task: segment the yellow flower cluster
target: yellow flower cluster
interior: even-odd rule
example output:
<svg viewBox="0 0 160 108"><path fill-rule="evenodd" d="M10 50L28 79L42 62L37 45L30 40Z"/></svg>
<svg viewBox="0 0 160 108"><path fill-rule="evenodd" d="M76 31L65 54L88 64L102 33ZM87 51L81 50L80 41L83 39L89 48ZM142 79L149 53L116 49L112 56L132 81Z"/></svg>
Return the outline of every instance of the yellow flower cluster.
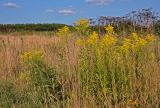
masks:
<svg viewBox="0 0 160 108"><path fill-rule="evenodd" d="M126 53L128 52L132 44L131 43L131 39L124 38L122 47L121 48L122 51Z"/></svg>
<svg viewBox="0 0 160 108"><path fill-rule="evenodd" d="M109 34L113 32L113 28L110 24L108 27L105 28L107 29L109 33L108 33L101 39L99 40L98 36L99 35L95 32L94 32L90 35L86 41L79 39L78 39L76 43L78 44L76 45L80 45L84 44L85 45L86 44L94 46L100 46L100 48L106 48L110 46L115 45L117 41L117 38L116 37L111 35L112 34ZM98 43L98 39L99 41Z"/></svg>
<svg viewBox="0 0 160 108"><path fill-rule="evenodd" d="M112 34L114 29L114 27L110 25L109 24L106 28L105 26L106 32L107 30L109 34Z"/></svg>
<svg viewBox="0 0 160 108"><path fill-rule="evenodd" d="M129 50L130 49L131 49L136 52L137 51L144 47L149 43L154 41L155 39L153 35L147 35L146 38L144 38L140 37L137 33L132 33L132 38L130 39L124 38L123 43L122 47L121 45L121 50L124 52L128 52Z"/></svg>
<svg viewBox="0 0 160 108"><path fill-rule="evenodd" d="M59 31L55 34L60 37L65 35L65 36L69 34L70 32L70 31L69 27L65 26L62 28L57 30Z"/></svg>
<svg viewBox="0 0 160 108"><path fill-rule="evenodd" d="M109 24L106 28L106 29L108 32L104 37L100 39L98 38L98 34L95 32L94 32L89 36L87 40L84 40L78 39L77 42L78 45L90 45L99 49L99 50L103 50L107 48L109 48L115 46L116 46L117 50L119 50L124 53L129 53L129 51L138 52L136 51L141 51L141 49L146 48L148 44L149 43L154 41L155 40L153 35L150 35L150 34L145 37L141 37L136 33L132 33L132 36L128 38L123 38L123 39L118 41L118 38L113 35L112 33L114 32L113 30L114 28L110 25ZM123 44L118 44L118 43L122 43Z"/></svg>
<svg viewBox="0 0 160 108"><path fill-rule="evenodd" d="M138 50L140 48L144 47L147 43L148 42L144 39L141 39L141 37L138 41L134 41L136 42L132 44L132 47L134 51Z"/></svg>
<svg viewBox="0 0 160 108"><path fill-rule="evenodd" d="M109 24L106 28L105 26L106 31L108 31L108 33L101 39L100 44L101 49L102 48L106 48L112 45L115 45L117 41L117 38L112 35L114 30L114 27L110 25Z"/></svg>
<svg viewBox="0 0 160 108"><path fill-rule="evenodd" d="M116 45L114 44L117 42L117 38L113 36L105 35L100 42L100 43L101 48L106 48L112 45Z"/></svg>
<svg viewBox="0 0 160 108"><path fill-rule="evenodd" d="M136 41L139 41L139 37L137 33L133 32L132 34L132 38Z"/></svg>
<svg viewBox="0 0 160 108"><path fill-rule="evenodd" d="M153 61L154 61L156 57L154 53L153 52L151 53L149 58Z"/></svg>
<svg viewBox="0 0 160 108"><path fill-rule="evenodd" d="M44 57L42 52L38 51L31 51L29 52L24 52L21 56L21 58L24 62L29 61L35 59L42 59Z"/></svg>
<svg viewBox="0 0 160 108"><path fill-rule="evenodd" d="M75 24L77 26L81 26L85 28L89 27L89 21L87 19L81 18L78 20L77 21Z"/></svg>
<svg viewBox="0 0 160 108"><path fill-rule="evenodd" d="M76 42L77 45L79 46L83 45L84 41L82 39L78 39Z"/></svg>
<svg viewBox="0 0 160 108"><path fill-rule="evenodd" d="M76 22L74 27L80 35L88 35L89 29L89 20L87 19L81 18L76 21L78 22Z"/></svg>
<svg viewBox="0 0 160 108"><path fill-rule="evenodd" d="M80 46L85 45L94 46L94 47L98 45L98 34L95 32L93 32L86 40L82 39L78 39L76 42L77 45Z"/></svg>
<svg viewBox="0 0 160 108"><path fill-rule="evenodd" d="M136 51L140 49L146 45L147 43L148 42L144 39L140 37L139 36L137 33L132 33L133 41L132 47L133 51Z"/></svg>
<svg viewBox="0 0 160 108"><path fill-rule="evenodd" d="M153 35L149 34L146 36L146 41L149 42L155 41L155 39Z"/></svg>
<svg viewBox="0 0 160 108"><path fill-rule="evenodd" d="M98 34L95 32L93 32L89 37L87 41L88 44L96 45L98 41Z"/></svg>

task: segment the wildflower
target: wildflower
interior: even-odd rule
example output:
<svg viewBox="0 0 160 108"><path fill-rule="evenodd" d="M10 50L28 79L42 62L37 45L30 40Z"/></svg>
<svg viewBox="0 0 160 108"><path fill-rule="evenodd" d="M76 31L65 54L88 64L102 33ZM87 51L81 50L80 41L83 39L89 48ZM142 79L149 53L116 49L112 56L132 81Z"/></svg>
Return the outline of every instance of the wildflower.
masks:
<svg viewBox="0 0 160 108"><path fill-rule="evenodd" d="M139 38L139 40L138 40L133 44L132 45L133 50L136 51L146 46L147 42L145 39Z"/></svg>
<svg viewBox="0 0 160 108"><path fill-rule="evenodd" d="M95 32L93 32L90 36L87 41L88 44L91 44L96 45L98 41L98 34Z"/></svg>
<svg viewBox="0 0 160 108"><path fill-rule="evenodd" d="M132 33L133 42L132 47L133 50L136 51L147 45L147 41L144 39L140 37L139 36L137 33Z"/></svg>
<svg viewBox="0 0 160 108"><path fill-rule="evenodd" d="M84 42L82 39L78 39L76 42L77 45L81 46Z"/></svg>
<svg viewBox="0 0 160 108"><path fill-rule="evenodd" d="M60 36L64 36L65 34L65 36L69 34L70 32L69 28L66 26L62 27L64 28L58 29L58 32L55 34L60 37Z"/></svg>
<svg viewBox="0 0 160 108"><path fill-rule="evenodd" d="M76 21L74 28L75 26L75 28L78 32L79 33L82 35L86 34L88 31L89 25L89 21L86 19L82 18L78 20L77 19L77 23Z"/></svg>
<svg viewBox="0 0 160 108"><path fill-rule="evenodd" d="M155 40L154 36L150 34L148 34L146 38L147 43L148 42L151 42Z"/></svg>
<svg viewBox="0 0 160 108"><path fill-rule="evenodd" d="M140 47L141 46L145 46L147 43L148 42L144 39L140 38L138 43Z"/></svg>
<svg viewBox="0 0 160 108"><path fill-rule="evenodd" d="M123 42L123 44L121 48L122 51L127 52L128 52L131 46L131 40L126 38L125 38Z"/></svg>
<svg viewBox="0 0 160 108"><path fill-rule="evenodd" d="M77 21L75 24L77 26L89 27L89 21L87 19L81 18L78 20Z"/></svg>
<svg viewBox="0 0 160 108"><path fill-rule="evenodd" d="M112 36L106 35L105 37L104 35L104 39L103 37L100 43L100 46L103 48L113 45L117 42L117 38Z"/></svg>
<svg viewBox="0 0 160 108"><path fill-rule="evenodd" d="M140 40L139 39L139 37L137 33L133 32L132 35L133 39L136 41Z"/></svg>
<svg viewBox="0 0 160 108"><path fill-rule="evenodd" d="M152 60L155 60L155 54L153 52L151 53L149 58Z"/></svg>
<svg viewBox="0 0 160 108"><path fill-rule="evenodd" d="M29 52L23 52L25 53L21 55L21 59L25 62L30 61L35 59L40 60L38 59L43 59L44 56L43 56L42 52L38 51L31 51Z"/></svg>
<svg viewBox="0 0 160 108"><path fill-rule="evenodd" d="M114 27L110 25L109 24L106 28L105 26L106 32L107 30L109 34L112 34L113 32Z"/></svg>

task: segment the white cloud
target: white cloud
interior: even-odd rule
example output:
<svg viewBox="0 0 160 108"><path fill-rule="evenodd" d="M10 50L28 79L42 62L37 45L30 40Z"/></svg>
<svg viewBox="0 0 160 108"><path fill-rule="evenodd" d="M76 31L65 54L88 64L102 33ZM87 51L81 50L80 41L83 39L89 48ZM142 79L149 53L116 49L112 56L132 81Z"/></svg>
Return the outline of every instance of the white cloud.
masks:
<svg viewBox="0 0 160 108"><path fill-rule="evenodd" d="M48 13L52 13L56 10L51 9L47 9L46 12Z"/></svg>
<svg viewBox="0 0 160 108"><path fill-rule="evenodd" d="M77 13L72 9L61 9L63 10L59 10L58 13L64 15L71 15Z"/></svg>
<svg viewBox="0 0 160 108"><path fill-rule="evenodd" d="M90 4L99 5L104 5L108 4L114 0L86 0L86 3Z"/></svg>
<svg viewBox="0 0 160 108"><path fill-rule="evenodd" d="M8 3L4 3L4 6L8 8L16 8L20 7L16 4L11 2L6 2Z"/></svg>

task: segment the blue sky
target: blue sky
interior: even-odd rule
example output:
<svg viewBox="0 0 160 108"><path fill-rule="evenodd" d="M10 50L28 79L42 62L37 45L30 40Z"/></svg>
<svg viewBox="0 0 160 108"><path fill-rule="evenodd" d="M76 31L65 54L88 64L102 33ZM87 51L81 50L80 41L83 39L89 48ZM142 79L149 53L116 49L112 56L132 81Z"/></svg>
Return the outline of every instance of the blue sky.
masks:
<svg viewBox="0 0 160 108"><path fill-rule="evenodd" d="M134 10L138 10L144 8L150 8L152 7L156 12L160 13L160 0L0 0L0 22L1 24L16 23L60 23L71 24L75 22L78 18L97 18L100 16L121 16L126 14Z"/></svg>

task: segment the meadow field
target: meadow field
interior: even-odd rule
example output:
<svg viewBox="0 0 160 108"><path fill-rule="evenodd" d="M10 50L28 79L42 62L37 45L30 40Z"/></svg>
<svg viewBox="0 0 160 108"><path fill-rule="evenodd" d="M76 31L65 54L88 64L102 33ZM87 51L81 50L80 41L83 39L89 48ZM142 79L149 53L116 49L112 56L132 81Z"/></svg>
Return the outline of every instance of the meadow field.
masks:
<svg viewBox="0 0 160 108"><path fill-rule="evenodd" d="M76 28L77 31L73 32L66 26L59 29L56 33L49 35L44 33L38 34L24 34L26 35L12 33L0 35L0 107L3 108L160 108L160 37L151 33L140 33L132 32L122 36L118 34L114 31L115 28L109 25L104 28L106 32L102 35L100 35L95 31L91 31L87 30L86 22L83 20L84 25Z"/></svg>

